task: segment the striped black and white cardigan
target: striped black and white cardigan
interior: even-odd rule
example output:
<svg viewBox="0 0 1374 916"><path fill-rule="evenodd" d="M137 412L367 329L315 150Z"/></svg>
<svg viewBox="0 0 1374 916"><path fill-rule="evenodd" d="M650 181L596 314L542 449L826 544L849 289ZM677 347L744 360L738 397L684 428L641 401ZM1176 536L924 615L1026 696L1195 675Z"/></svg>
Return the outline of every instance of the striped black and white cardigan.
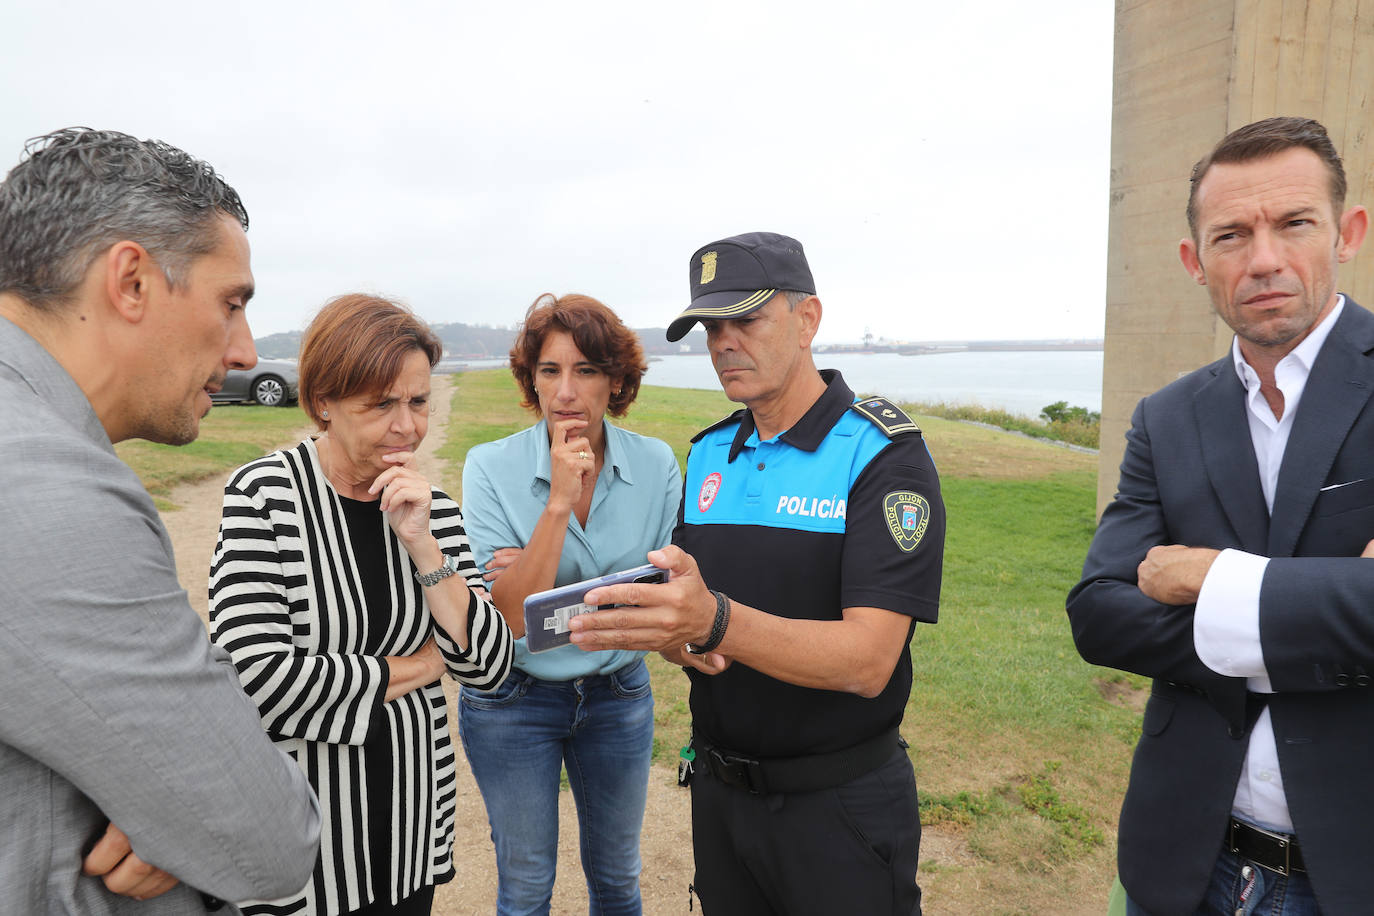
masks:
<svg viewBox="0 0 1374 916"><path fill-rule="evenodd" d="M309 884L296 897L245 907L246 913L338 914L372 903L373 875L381 869L393 903L423 886L451 878L455 786L454 753L449 734L444 693L437 682L384 704L385 664L376 656L359 654L370 625L339 499L323 474L312 439L238 468L226 485L221 526L210 573L211 639L230 653L246 693L256 702L268 735L299 763L317 792L323 819L320 856ZM488 602L477 599L470 605L469 652L461 652L429 615L409 557L383 518L393 608L382 655L415 653L433 634L452 677L485 691L499 685L511 667L512 637L502 617ZM394 751L392 798L396 800L389 823L371 823L366 803L367 777L363 744L371 728L387 728ZM431 509L431 529L444 553L454 556L470 586L481 586L457 504L435 488ZM392 862L370 862L371 831L391 831Z"/></svg>

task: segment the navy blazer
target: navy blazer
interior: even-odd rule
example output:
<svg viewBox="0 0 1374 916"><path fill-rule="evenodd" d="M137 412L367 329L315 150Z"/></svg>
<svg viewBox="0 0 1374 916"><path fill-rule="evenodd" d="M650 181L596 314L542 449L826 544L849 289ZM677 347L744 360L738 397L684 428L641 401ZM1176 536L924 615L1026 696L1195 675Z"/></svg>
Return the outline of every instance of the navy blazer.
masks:
<svg viewBox="0 0 1374 916"><path fill-rule="evenodd" d="M1195 653L1192 628L1194 606L1165 606L1138 590L1136 568L1150 547L1162 544L1235 548L1271 558L1261 585L1259 623L1264 659L1274 691L1269 705L1290 814L1320 906L1327 913L1368 911L1368 870L1374 859L1374 654L1374 561L1357 558L1374 530L1374 317L1350 298L1315 361L1299 405L1278 478L1271 518L1264 501L1240 382L1230 354L1140 401L1133 416L1116 497L1104 512L1084 565L1083 579L1068 595L1067 607L1077 647L1086 661L1154 677L1121 816L1118 857L1121 879L1133 900L1156 914L1191 912L1200 903L1223 840L1251 729L1244 678L1222 677L1204 666Z"/></svg>

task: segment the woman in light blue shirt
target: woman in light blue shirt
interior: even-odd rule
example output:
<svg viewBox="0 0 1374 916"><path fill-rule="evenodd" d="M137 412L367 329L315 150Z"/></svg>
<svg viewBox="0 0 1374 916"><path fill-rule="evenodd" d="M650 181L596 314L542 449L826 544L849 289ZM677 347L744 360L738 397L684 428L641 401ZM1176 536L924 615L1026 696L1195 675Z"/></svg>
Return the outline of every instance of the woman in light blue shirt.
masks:
<svg viewBox="0 0 1374 916"><path fill-rule="evenodd" d="M520 433L471 448L464 462L463 493L467 530L479 566L508 564L491 584L494 601L518 638L524 634L523 599L531 593L644 564L647 552L669 543L680 500L681 480L677 461L667 444L617 428L604 418L623 416L637 394L646 362L637 338L609 308L591 297L544 295L533 303L511 353L511 367L528 407L542 419ZM565 766L581 823L581 854L592 914L640 914L639 849L653 734L653 701L642 651L585 651L570 645L533 655L520 637L511 675L492 693L463 689L459 710L461 738L487 809L497 854L499 915L549 912L556 867L560 770Z"/></svg>

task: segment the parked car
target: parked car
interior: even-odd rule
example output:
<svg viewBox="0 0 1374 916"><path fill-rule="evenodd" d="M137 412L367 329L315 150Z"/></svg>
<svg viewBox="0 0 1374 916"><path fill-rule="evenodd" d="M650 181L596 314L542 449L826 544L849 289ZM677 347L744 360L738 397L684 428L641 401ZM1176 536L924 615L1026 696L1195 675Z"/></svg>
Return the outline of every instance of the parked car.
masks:
<svg viewBox="0 0 1374 916"><path fill-rule="evenodd" d="M247 402L268 406L285 406L296 401L298 390L298 378L297 367L294 361L274 359L260 359L252 370L230 370L220 391L211 396L215 403Z"/></svg>

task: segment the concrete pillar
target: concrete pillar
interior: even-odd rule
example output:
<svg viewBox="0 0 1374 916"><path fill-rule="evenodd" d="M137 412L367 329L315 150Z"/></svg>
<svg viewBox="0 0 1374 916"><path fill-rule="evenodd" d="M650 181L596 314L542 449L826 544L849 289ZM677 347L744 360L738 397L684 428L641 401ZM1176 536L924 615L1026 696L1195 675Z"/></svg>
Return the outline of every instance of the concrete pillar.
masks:
<svg viewBox="0 0 1374 916"><path fill-rule="evenodd" d="M1249 122L1276 115L1308 116L1323 122L1343 159L1348 181L1347 203L1374 207L1374 110L1374 0L1116 0L1116 14L1102 430L1098 488L1098 513L1114 495L1130 416L1138 400L1183 374L1220 357L1230 345L1231 330L1212 312L1207 294L1186 275L1177 258L1177 242L1188 233L1185 212L1191 166L1228 132ZM1366 307L1374 308L1373 238L1358 257L1341 268L1338 287Z"/></svg>

